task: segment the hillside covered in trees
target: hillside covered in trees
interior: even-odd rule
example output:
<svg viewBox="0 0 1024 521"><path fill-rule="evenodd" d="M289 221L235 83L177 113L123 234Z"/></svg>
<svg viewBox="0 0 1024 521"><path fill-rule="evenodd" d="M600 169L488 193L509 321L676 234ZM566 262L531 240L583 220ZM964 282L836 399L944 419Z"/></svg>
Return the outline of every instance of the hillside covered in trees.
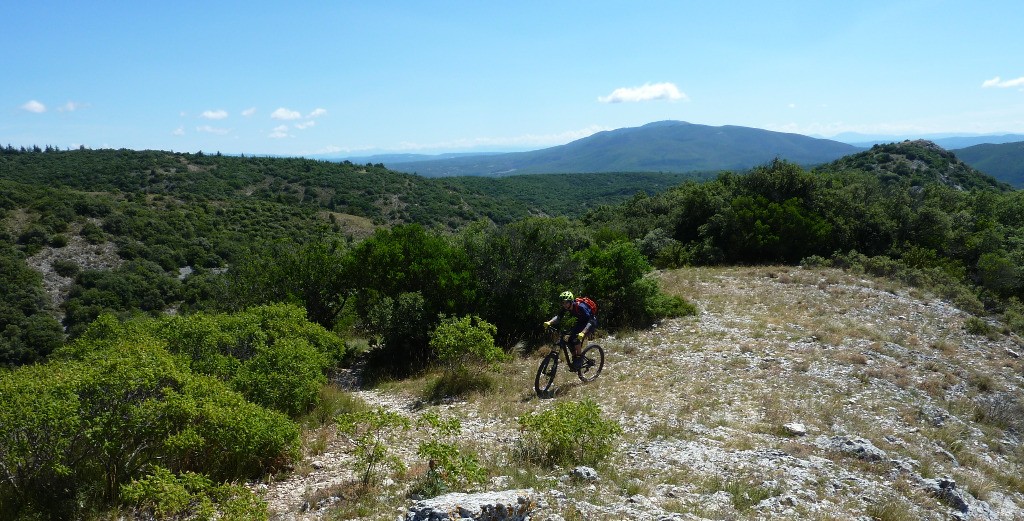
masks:
<svg viewBox="0 0 1024 521"><path fill-rule="evenodd" d="M812 170L779 159L747 172L724 172L709 180L657 175L529 176L505 179L426 179L374 166L289 159L103 150L7 150L0 154L0 282L5 289L0 313L0 519L77 517L125 504L145 504L161 483L191 488L222 509L259 510L259 501L223 483L279 472L297 458L301 419L321 405L328 375L358 362L368 382L405 377L443 366L434 399L487 387L487 375L473 368L535 347L541 338L538 323L554 313L553 297L566 288L599 300L602 330L643 329L661 318L694 313L692 304L659 288L651 269L694 265L823 264L897 279L943 296L975 314L1001 313L1010 331L1024 332L1024 199L1020 193L962 164L951 154L926 142L878 146Z"/></svg>

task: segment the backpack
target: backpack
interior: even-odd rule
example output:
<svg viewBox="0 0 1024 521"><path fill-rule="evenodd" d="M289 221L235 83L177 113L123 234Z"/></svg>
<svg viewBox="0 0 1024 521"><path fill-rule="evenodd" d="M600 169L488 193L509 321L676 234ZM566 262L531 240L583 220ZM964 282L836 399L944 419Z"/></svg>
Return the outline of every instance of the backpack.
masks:
<svg viewBox="0 0 1024 521"><path fill-rule="evenodd" d="M597 316L598 312L598 306L593 300L588 297L582 296L584 297L579 297L575 299L576 303L585 303L590 310L592 315Z"/></svg>

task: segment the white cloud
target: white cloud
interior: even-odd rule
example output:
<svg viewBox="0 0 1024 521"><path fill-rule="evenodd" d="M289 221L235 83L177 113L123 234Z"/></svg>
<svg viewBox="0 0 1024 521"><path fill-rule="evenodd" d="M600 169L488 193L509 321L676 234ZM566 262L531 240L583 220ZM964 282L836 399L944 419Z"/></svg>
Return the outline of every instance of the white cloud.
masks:
<svg viewBox="0 0 1024 521"><path fill-rule="evenodd" d="M22 109L30 112L37 113L42 113L47 111L46 106L42 103L35 100L30 100L21 106Z"/></svg>
<svg viewBox="0 0 1024 521"><path fill-rule="evenodd" d="M205 125L196 127L196 131L221 135L229 134L230 129L208 126L210 125Z"/></svg>
<svg viewBox="0 0 1024 521"><path fill-rule="evenodd" d="M982 85L983 88L989 88L994 87L1001 88L1024 87L1024 77L1008 80L1002 80L998 75L992 79L984 81Z"/></svg>
<svg viewBox="0 0 1024 521"><path fill-rule="evenodd" d="M63 112L72 112L85 107L87 105L73 101L69 101L57 109L58 111Z"/></svg>
<svg viewBox="0 0 1024 521"><path fill-rule="evenodd" d="M223 110L206 110L199 116L206 119L215 120L220 120L224 119L228 117L227 111Z"/></svg>
<svg viewBox="0 0 1024 521"><path fill-rule="evenodd" d="M299 119L302 117L300 113L283 107L277 109L271 114L271 118L281 120L292 120Z"/></svg>
<svg viewBox="0 0 1024 521"><path fill-rule="evenodd" d="M256 109L255 107L251 107L247 109L246 109L241 112L242 115L246 117L250 117L254 115L256 113Z"/></svg>
<svg viewBox="0 0 1024 521"><path fill-rule="evenodd" d="M327 110L322 108L317 108L308 115L307 118L316 118L324 115L327 114Z"/></svg>
<svg viewBox="0 0 1024 521"><path fill-rule="evenodd" d="M273 139L279 139L289 137L289 132L288 134L289 127L286 125L281 125L274 128L272 132L267 136Z"/></svg>
<svg viewBox="0 0 1024 521"><path fill-rule="evenodd" d="M172 132L172 135L178 136L182 136L185 135L185 131L184 127L180 126Z"/></svg>
<svg viewBox="0 0 1024 521"><path fill-rule="evenodd" d="M654 84L649 83L639 87L623 88L615 89L609 96L602 96L598 98L598 102L605 103L638 102L642 101L663 100L668 100L672 101L681 100L688 101L688 97L677 88L676 84L666 82Z"/></svg>
<svg viewBox="0 0 1024 521"><path fill-rule="evenodd" d="M296 129L303 130L307 128L315 126L316 122L311 120L295 124L294 126Z"/></svg>

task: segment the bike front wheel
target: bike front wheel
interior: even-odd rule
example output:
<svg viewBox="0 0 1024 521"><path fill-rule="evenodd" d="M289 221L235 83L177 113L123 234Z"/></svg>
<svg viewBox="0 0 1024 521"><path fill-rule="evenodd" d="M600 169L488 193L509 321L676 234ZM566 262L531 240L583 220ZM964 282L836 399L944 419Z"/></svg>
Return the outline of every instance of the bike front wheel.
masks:
<svg viewBox="0 0 1024 521"><path fill-rule="evenodd" d="M581 381L586 382L592 381L598 377L603 369L604 361L604 351L599 345L593 344L585 348L581 355L583 357L583 361L579 370L577 373Z"/></svg>
<svg viewBox="0 0 1024 521"><path fill-rule="evenodd" d="M558 357L557 353L553 352L543 358L537 370L535 381L535 391L538 397L542 397L547 396L555 378L558 364Z"/></svg>

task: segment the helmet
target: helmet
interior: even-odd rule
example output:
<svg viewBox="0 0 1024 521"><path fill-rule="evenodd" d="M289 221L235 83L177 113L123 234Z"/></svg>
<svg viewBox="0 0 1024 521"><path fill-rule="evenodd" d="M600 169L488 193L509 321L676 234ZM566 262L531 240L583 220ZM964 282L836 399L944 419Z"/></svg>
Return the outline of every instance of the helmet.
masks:
<svg viewBox="0 0 1024 521"><path fill-rule="evenodd" d="M574 300L574 296L572 292L570 291L565 291L560 294L560 299L563 301L570 301Z"/></svg>

